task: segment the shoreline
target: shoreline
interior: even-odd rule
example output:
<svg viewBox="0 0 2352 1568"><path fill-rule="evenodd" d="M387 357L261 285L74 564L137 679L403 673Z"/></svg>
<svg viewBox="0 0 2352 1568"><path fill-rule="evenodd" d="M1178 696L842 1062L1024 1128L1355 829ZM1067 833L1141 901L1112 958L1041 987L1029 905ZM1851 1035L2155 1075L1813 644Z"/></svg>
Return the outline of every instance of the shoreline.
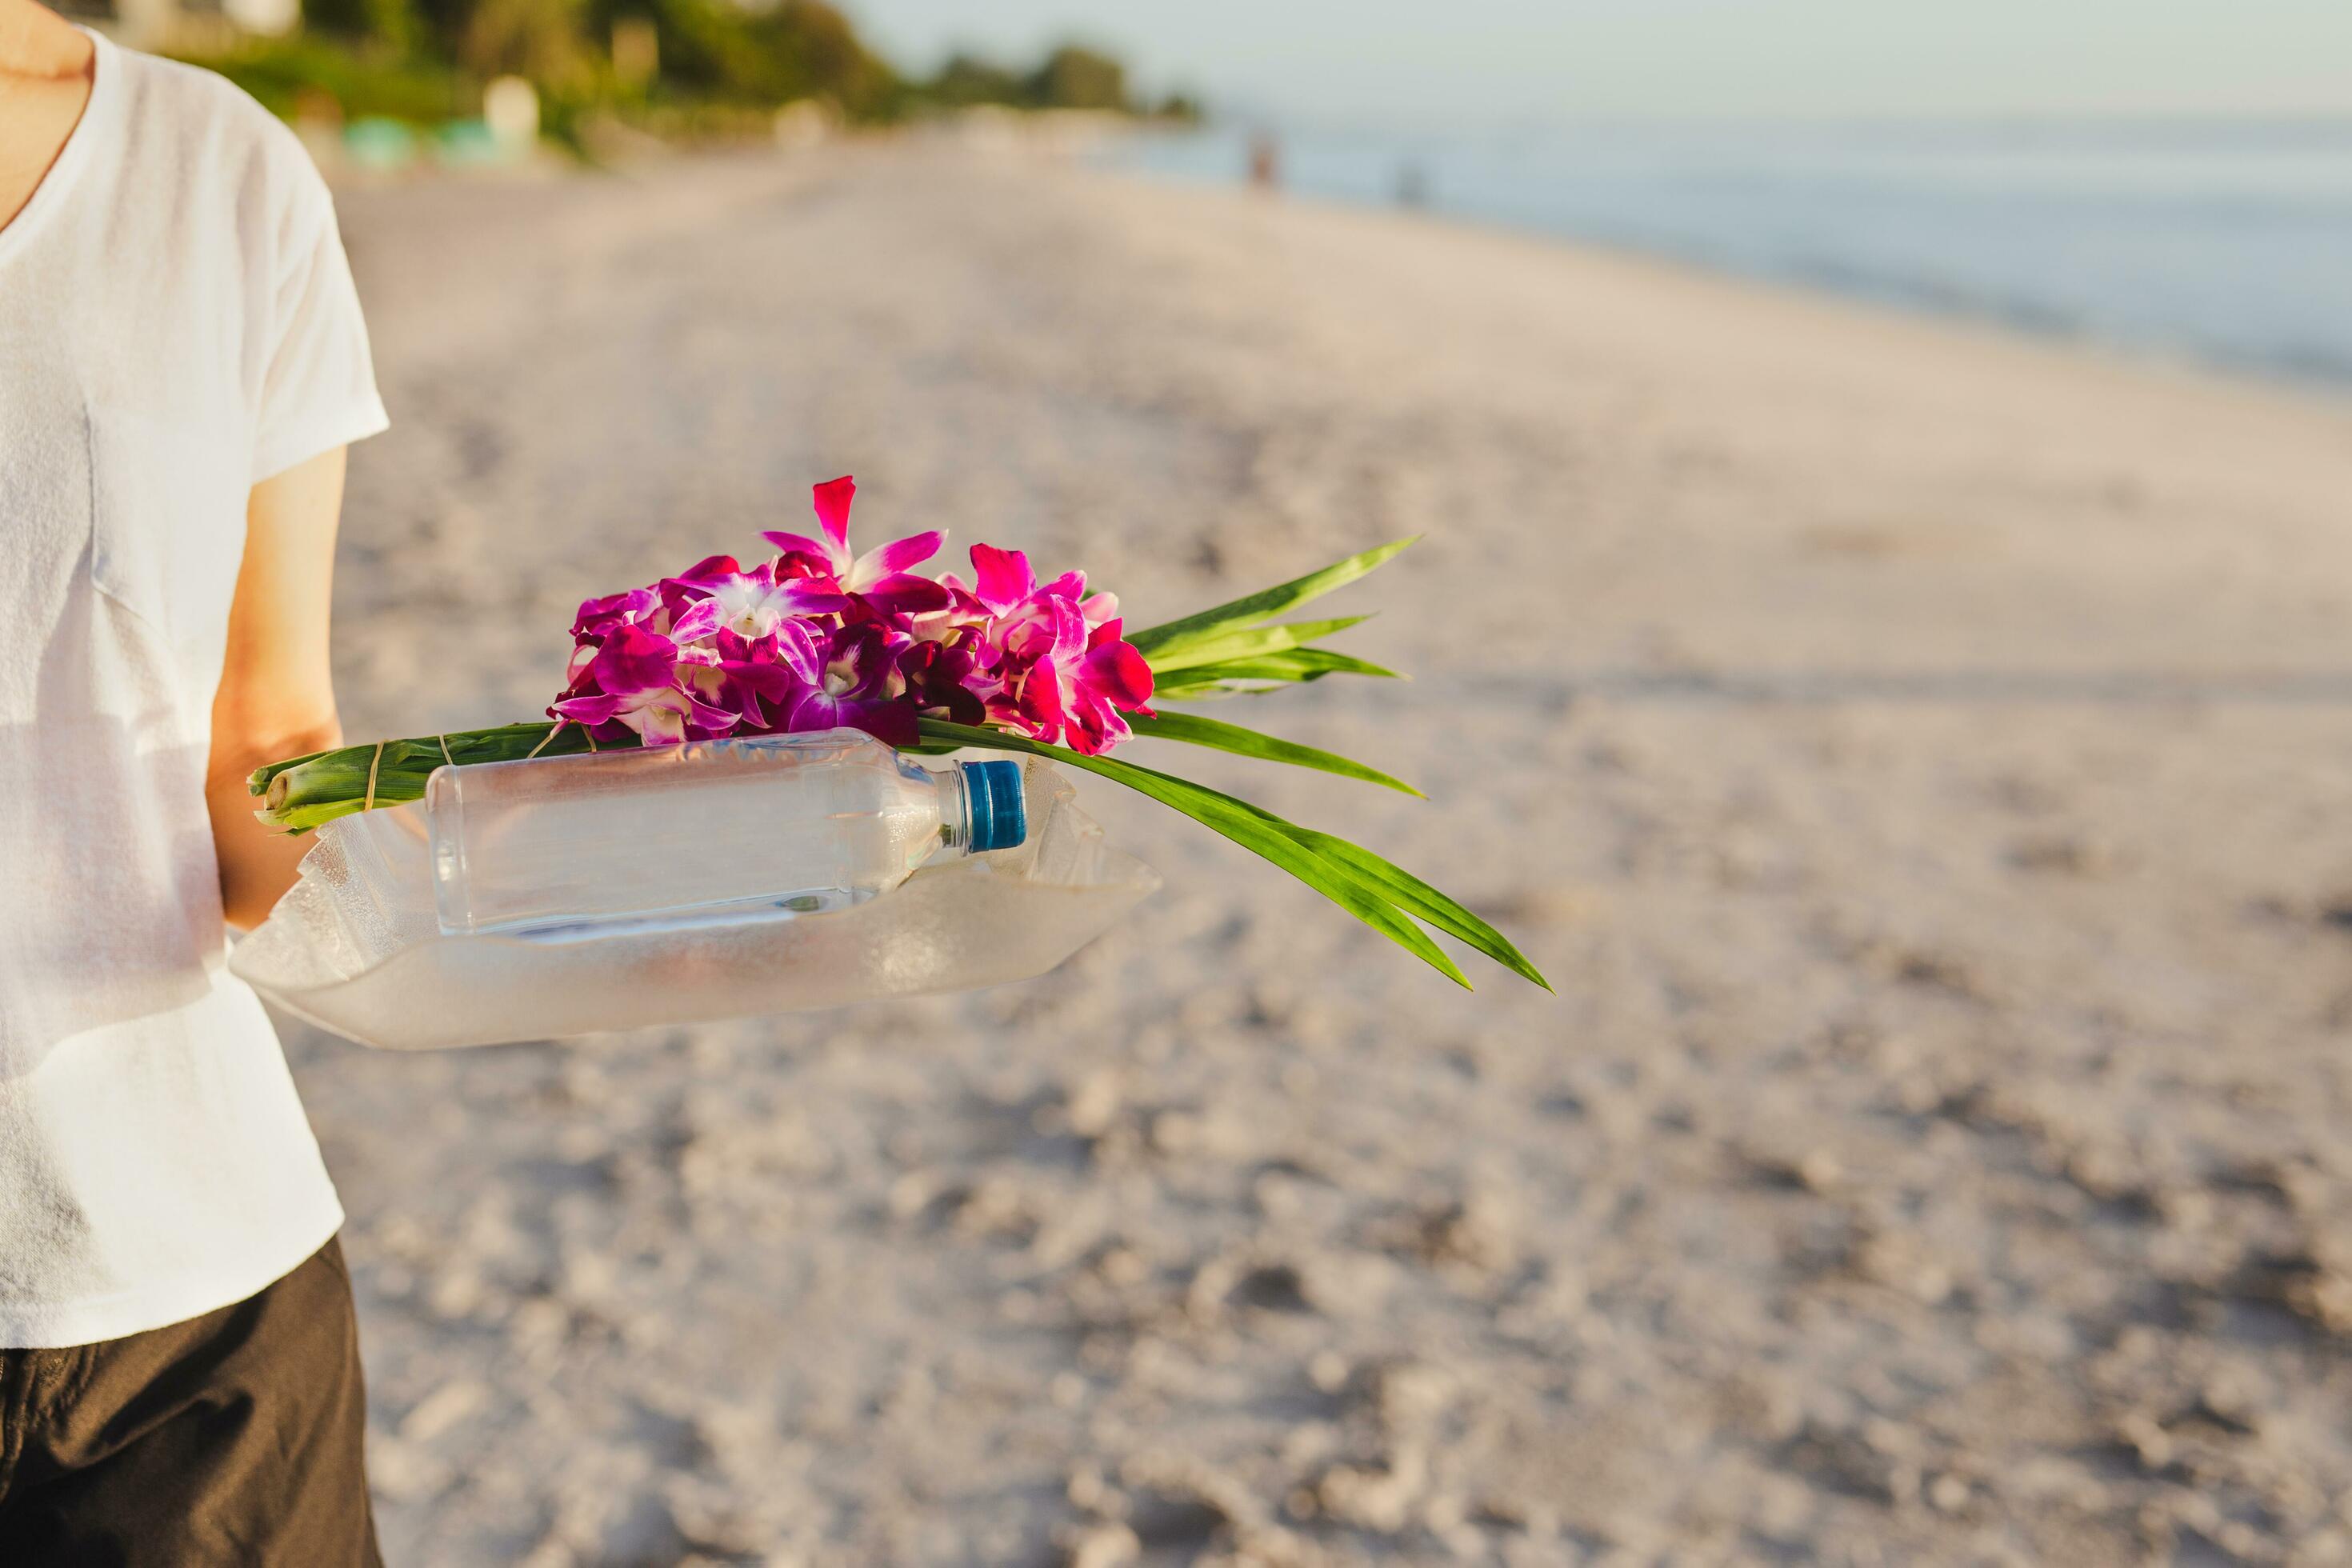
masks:
<svg viewBox="0 0 2352 1568"><path fill-rule="evenodd" d="M615 163L585 168L546 154L519 164L477 164L473 167L414 167L391 174L350 166L330 172L330 184L341 198L448 184L497 191L574 181L650 179L700 164L773 163L803 174L821 174L843 158L922 150L992 160L1018 160L1166 191L1271 202L1477 235L1602 261L1758 291L1762 296L1854 310L1869 318L1945 326L1964 335L2042 348L2129 371L2209 381L2331 405L2352 403L2352 375L2270 367L2260 360L2162 348L2073 327L2035 327L2010 312L1891 299L1885 294L1700 258L1673 249L1463 212L1287 188L1255 192L1241 180L1124 164L1102 151L1162 134L1067 110L1060 115L978 115L968 124L835 131L809 146L773 148L759 139L698 146L647 146Z"/></svg>
<svg viewBox="0 0 2352 1568"><path fill-rule="evenodd" d="M1512 234L1706 272L1903 314L1971 324L2037 341L2076 343L2137 363L2199 370L2339 397L2352 397L2352 362L2304 365L2252 349L2162 343L2067 316L2063 308L2044 300L1951 297L1957 285L1825 252L1809 260L1791 256L1773 264L1703 252L1741 245L1736 230L1726 230L1709 241L1620 237L1570 222L1496 215L1436 200L1421 205L1388 194L1339 191L1325 184L1286 183L1278 194L1287 199L1392 214ZM1097 160L1105 169L1172 185L1233 190L1247 189L1235 153L1231 170L1214 173L1196 166L1154 164L1150 149L1181 143L1139 132L1126 139L1129 153ZM1634 127L1664 137L1676 132L1721 133L1722 127ZM1336 145L1382 138L1337 136ZM1395 151L1403 166L1418 166L1412 158ZM1973 136L1995 128L1960 127ZM1238 132L1211 132L1203 137L1237 136ZM1836 272L1848 272L1853 280L1841 283ZM2349 120L2333 130L2352 130Z"/></svg>
<svg viewBox="0 0 2352 1568"><path fill-rule="evenodd" d="M2027 361L2186 389L2200 389L2332 418L2352 416L2352 383L2263 371L2250 364L2161 351L2089 333L2036 330L1989 314L1907 304L1704 261L1674 253L1456 212L1425 209L1285 189L1261 193L1244 184L1176 176L1041 153L1034 155L1041 167L1073 169L1085 175L1146 191L1223 203L1261 204L1377 229L1392 225L1398 234L1454 235L1514 250L1535 261L1549 257L1639 286L1645 280L1811 317L1827 324L1842 318L1859 327L1871 322L1892 335L1914 334L1924 350L1940 347L2021 355Z"/></svg>
<svg viewBox="0 0 2352 1568"><path fill-rule="evenodd" d="M571 165L548 156L520 165L412 169L390 175L352 168L330 177L338 195L362 199L386 192L437 186L498 190L583 181L616 180L653 184L698 167L761 165L795 177L824 178L847 161L914 153L971 157L983 163L1010 159L1171 193L1275 204L1467 235L1755 293L1763 299L1848 310L1869 319L1945 329L1963 339L2034 348L2114 369L2179 381L2205 382L2326 405L2352 404L2352 376L2297 373L2252 360L2169 350L2083 330L2033 326L1998 311L1917 303L1687 256L1676 251L1462 212L1284 188L1262 193L1241 182L1120 164L1101 149L1160 134L1072 112L1062 116L978 117L971 125L835 132L819 144L776 150L759 141L644 150L634 156L599 167Z"/></svg>

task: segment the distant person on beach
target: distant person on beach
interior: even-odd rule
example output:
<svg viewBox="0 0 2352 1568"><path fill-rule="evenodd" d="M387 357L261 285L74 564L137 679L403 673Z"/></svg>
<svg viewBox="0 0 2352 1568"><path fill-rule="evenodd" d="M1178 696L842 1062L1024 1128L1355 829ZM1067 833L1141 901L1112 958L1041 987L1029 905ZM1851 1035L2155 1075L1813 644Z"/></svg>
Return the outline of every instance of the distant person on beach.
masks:
<svg viewBox="0 0 2352 1568"><path fill-rule="evenodd" d="M1278 189L1281 181L1279 143L1271 132L1260 131L1251 136L1248 152L1248 179L1252 187L1270 191Z"/></svg>
<svg viewBox="0 0 2352 1568"><path fill-rule="evenodd" d="M241 775L262 761L339 743L328 657L330 577L348 443L383 427L363 325L327 191L293 134L219 77L117 47L26 0L0 0L0 1564L100 1563L153 1568L267 1563L331 1568L379 1563L362 1465L364 1407L349 1280L335 1239L343 1217L269 1022L251 991L225 973L226 923L251 926L293 882L302 842L269 837L252 818Z"/></svg>

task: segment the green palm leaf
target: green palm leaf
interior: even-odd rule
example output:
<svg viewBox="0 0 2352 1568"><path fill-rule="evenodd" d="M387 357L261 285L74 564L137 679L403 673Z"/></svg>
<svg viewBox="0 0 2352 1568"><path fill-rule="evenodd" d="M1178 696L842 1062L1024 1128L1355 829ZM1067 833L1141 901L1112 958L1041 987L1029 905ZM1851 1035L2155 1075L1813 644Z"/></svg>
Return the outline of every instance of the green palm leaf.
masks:
<svg viewBox="0 0 2352 1568"><path fill-rule="evenodd" d="M1332 673L1349 673L1381 679L1404 679L1399 673L1366 660L1328 649L1307 647L1241 658L1172 672L1165 682L1154 679L1154 700L1184 700L1209 694L1269 689L1276 686L1314 681Z"/></svg>
<svg viewBox="0 0 2352 1568"><path fill-rule="evenodd" d="M1155 676L1235 659L1289 651L1362 623L1370 616L1356 616L1317 621L1287 623L1236 629L1187 641L1176 648L1148 658Z"/></svg>
<svg viewBox="0 0 2352 1568"><path fill-rule="evenodd" d="M1538 969L1498 931L1451 898L1385 859L1349 842L1318 831L1285 823L1284 831L1316 850L1325 860L1345 866L1380 888L1393 904L1427 923L1457 938L1528 981L1549 991L1553 989Z"/></svg>
<svg viewBox="0 0 2352 1568"><path fill-rule="evenodd" d="M1232 803L1263 818L1266 823L1312 848L1327 861L1349 873L1411 914L1467 943L1497 963L1549 991L1552 989L1541 973L1498 931L1454 899L1381 857L1345 839L1288 822L1250 804L1228 797Z"/></svg>
<svg viewBox="0 0 2352 1568"><path fill-rule="evenodd" d="M1422 792L1392 776L1334 753L1269 736L1245 728L1191 714L1161 713L1155 716L1132 715L1129 721L1136 735L1186 742L1257 758L1312 769L1377 784L1423 799Z"/></svg>
<svg viewBox="0 0 2352 1568"><path fill-rule="evenodd" d="M532 755L564 755L594 749L579 725L566 724L551 736L551 724L542 721L355 745L272 763L248 774L248 793L264 800L258 815L270 826L297 835L368 806L398 804L421 798L430 772L448 763L471 763L511 760ZM635 744L635 738L604 746Z"/></svg>
<svg viewBox="0 0 2352 1568"><path fill-rule="evenodd" d="M1179 811L1276 865L1468 990L1470 983L1448 956L1381 894L1345 869L1324 861L1317 853L1291 837L1256 809L1215 791L1155 771L1003 732L924 719L921 722L924 735L971 746L1020 752L1043 756L1112 779Z"/></svg>
<svg viewBox="0 0 2352 1568"><path fill-rule="evenodd" d="M1231 629L1262 622L1366 575L1417 542L1417 535L1363 552L1299 578L1188 616L1129 634L1126 639L1150 659Z"/></svg>
<svg viewBox="0 0 2352 1568"><path fill-rule="evenodd" d="M1271 861L1467 988L1469 982L1406 915L1419 915L1549 990L1549 984L1517 950L1485 921L1433 888L1349 842L1298 826L1235 797L1158 771L1038 742L1003 731L921 720L922 734L932 742L1019 752L1043 756L1112 779L1163 803Z"/></svg>

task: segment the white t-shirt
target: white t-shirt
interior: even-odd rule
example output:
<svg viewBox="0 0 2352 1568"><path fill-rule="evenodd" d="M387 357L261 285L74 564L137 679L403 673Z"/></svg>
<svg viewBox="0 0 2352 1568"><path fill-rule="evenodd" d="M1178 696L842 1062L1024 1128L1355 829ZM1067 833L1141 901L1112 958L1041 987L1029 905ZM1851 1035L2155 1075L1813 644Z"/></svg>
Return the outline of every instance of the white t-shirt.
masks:
<svg viewBox="0 0 2352 1568"><path fill-rule="evenodd" d="M178 1321L255 1294L325 1244L342 1216L269 1022L251 991L230 975L205 791L210 719L253 483L383 427L362 319L326 189L296 138L219 77L98 42L93 94L71 138L24 210L0 232L0 1347L45 1347L98 1342Z"/></svg>

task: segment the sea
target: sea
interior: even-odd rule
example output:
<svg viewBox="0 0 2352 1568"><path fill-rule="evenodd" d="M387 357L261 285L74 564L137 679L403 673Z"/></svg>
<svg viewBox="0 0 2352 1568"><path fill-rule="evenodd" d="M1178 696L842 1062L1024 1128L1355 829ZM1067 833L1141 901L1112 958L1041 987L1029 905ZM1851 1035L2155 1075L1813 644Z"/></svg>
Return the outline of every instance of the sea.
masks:
<svg viewBox="0 0 2352 1568"><path fill-rule="evenodd" d="M1315 197L1392 205L1614 247L1892 305L1997 321L2037 334L2089 340L2133 353L2352 390L2352 120L1769 125L1600 125L1459 132L1292 131L1272 137L1284 188ZM1125 166L1180 180L1241 181L1256 132L1214 128L1138 138L1105 154Z"/></svg>

